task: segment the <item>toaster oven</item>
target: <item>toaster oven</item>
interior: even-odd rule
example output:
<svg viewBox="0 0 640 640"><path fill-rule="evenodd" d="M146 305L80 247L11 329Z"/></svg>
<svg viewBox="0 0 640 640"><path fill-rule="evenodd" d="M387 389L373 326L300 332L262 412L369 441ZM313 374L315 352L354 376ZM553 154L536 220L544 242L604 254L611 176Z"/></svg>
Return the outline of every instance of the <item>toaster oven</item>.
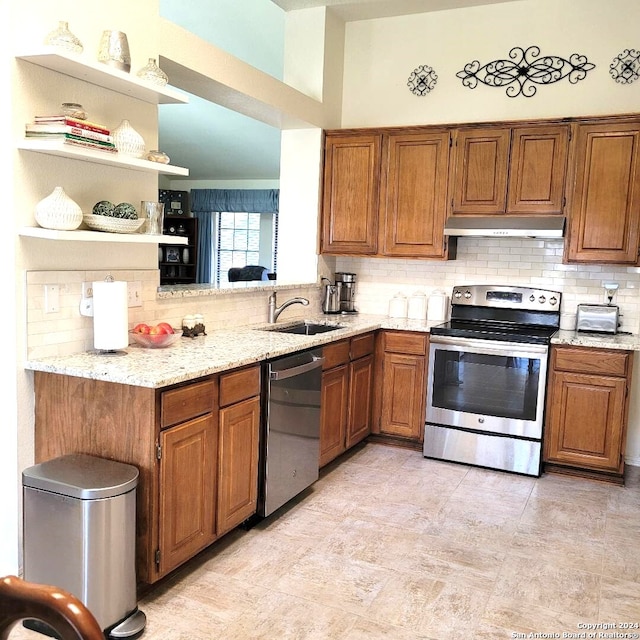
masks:
<svg viewBox="0 0 640 640"><path fill-rule="evenodd" d="M615 305L601 304L581 304L577 306L576 331L598 332L614 334L617 333L619 324L619 307Z"/></svg>

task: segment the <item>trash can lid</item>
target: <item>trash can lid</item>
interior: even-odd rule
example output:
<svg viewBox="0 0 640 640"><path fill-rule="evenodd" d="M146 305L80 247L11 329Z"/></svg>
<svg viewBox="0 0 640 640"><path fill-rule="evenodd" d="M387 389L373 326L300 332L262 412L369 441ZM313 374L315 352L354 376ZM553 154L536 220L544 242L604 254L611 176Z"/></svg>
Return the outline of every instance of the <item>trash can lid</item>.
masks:
<svg viewBox="0 0 640 640"><path fill-rule="evenodd" d="M135 466L85 454L68 454L33 466L24 470L22 474L23 486L38 489L85 500L107 498L126 493L137 486L139 471Z"/></svg>

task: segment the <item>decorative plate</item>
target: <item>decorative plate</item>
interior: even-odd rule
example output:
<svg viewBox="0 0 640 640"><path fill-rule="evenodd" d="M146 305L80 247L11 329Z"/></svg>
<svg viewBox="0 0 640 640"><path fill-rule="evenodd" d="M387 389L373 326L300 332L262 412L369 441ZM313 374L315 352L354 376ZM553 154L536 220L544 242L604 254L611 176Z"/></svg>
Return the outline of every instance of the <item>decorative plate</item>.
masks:
<svg viewBox="0 0 640 640"><path fill-rule="evenodd" d="M115 218L101 215L83 214L83 222L92 230L116 233L135 233L145 222L145 218L131 220L127 219Z"/></svg>

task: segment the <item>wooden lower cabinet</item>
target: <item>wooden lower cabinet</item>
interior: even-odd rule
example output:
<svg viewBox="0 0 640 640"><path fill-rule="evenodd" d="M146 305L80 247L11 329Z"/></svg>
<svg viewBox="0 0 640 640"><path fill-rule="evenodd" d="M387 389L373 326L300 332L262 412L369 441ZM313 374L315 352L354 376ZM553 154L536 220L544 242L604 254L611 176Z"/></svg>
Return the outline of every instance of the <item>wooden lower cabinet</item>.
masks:
<svg viewBox="0 0 640 640"><path fill-rule="evenodd" d="M371 407L373 372L374 359L372 354L351 362L349 378L349 402L346 441L347 449L361 441L369 435L371 426Z"/></svg>
<svg viewBox="0 0 640 640"><path fill-rule="evenodd" d="M379 333L376 351L376 378L381 381L376 386L376 418L373 424L373 433L383 436L389 436L419 443L423 442L428 342L428 335L423 333L384 331Z"/></svg>
<svg viewBox="0 0 640 640"><path fill-rule="evenodd" d="M624 474L624 450L628 410L628 391L631 381L632 353L625 351L556 346L551 348L551 365L548 387L546 421L544 437L544 453L545 471L559 471L622 482Z"/></svg>
<svg viewBox="0 0 640 640"><path fill-rule="evenodd" d="M207 546L216 539L215 513L214 508L216 500L217 434L217 422L214 415L210 414L160 432L160 444L162 455L160 470L160 496L158 572L165 575Z"/></svg>
<svg viewBox="0 0 640 640"><path fill-rule="evenodd" d="M320 468L343 453L346 449L346 439L345 441L348 410L349 364L344 364L322 373L321 408Z"/></svg>
<svg viewBox="0 0 640 640"><path fill-rule="evenodd" d="M323 368L321 409L320 451L319 466L324 466L369 435L371 423L373 368L373 356L375 341L374 332L323 346L324 363Z"/></svg>
<svg viewBox="0 0 640 640"><path fill-rule="evenodd" d="M219 478L216 535L220 536L236 527L256 512L258 492L258 467L260 408L260 398L257 396L220 410L220 431L218 456L219 466Z"/></svg>
<svg viewBox="0 0 640 640"><path fill-rule="evenodd" d="M35 461L39 462L70 453L84 453L135 465L140 473L136 496L136 577L141 585L154 583L254 513L257 507L258 441L260 415L260 365L246 368L162 389L154 389L35 371Z"/></svg>

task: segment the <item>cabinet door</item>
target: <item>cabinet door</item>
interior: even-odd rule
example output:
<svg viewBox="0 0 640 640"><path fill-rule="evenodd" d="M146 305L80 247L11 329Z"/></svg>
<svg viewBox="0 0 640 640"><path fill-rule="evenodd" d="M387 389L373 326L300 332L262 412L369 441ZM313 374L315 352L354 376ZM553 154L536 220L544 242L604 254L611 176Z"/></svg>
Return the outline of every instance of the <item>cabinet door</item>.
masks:
<svg viewBox="0 0 640 640"><path fill-rule="evenodd" d="M371 420L373 366L373 354L351 362L349 376L349 402L346 444L347 449L363 439L370 434Z"/></svg>
<svg viewBox="0 0 640 640"><path fill-rule="evenodd" d="M545 437L545 461L562 463L577 467L599 471L621 471L623 434L625 422L625 405L626 379L566 372L554 372L549 380L550 395L547 408L547 423Z"/></svg>
<svg viewBox="0 0 640 640"><path fill-rule="evenodd" d="M217 532L218 536L234 528L256 512L257 503L259 436L260 402L259 396L220 410L219 470L217 518Z"/></svg>
<svg viewBox="0 0 640 640"><path fill-rule="evenodd" d="M382 135L377 134L371 135L367 134L358 136L327 136L325 142L323 199L322 212L322 252L333 254L375 254L377 249L380 169Z"/></svg>
<svg viewBox="0 0 640 640"><path fill-rule="evenodd" d="M382 400L379 431L383 434L402 437L417 441L422 441L424 429L424 407L426 391L426 357L391 353L387 353L383 356L382 379L381 385L382 391Z"/></svg>
<svg viewBox="0 0 640 640"><path fill-rule="evenodd" d="M160 575L164 575L188 559L215 539L215 519L217 436L215 416L211 414L161 432L160 439L162 454L160 465L160 559L158 570Z"/></svg>
<svg viewBox="0 0 640 640"><path fill-rule="evenodd" d="M386 169L386 179L382 190L381 217L383 224L382 253L388 256L438 258L445 257L444 223L447 207L447 183L450 133L436 133L390 134L388 138Z"/></svg>
<svg viewBox="0 0 640 640"><path fill-rule="evenodd" d="M512 135L507 211L514 214L524 213L561 214L563 209L565 177L567 164L569 129L567 125L553 127L514 128Z"/></svg>
<svg viewBox="0 0 640 640"><path fill-rule="evenodd" d="M577 126L575 140L575 174L570 203L567 261L630 264L636 264L638 256L640 213L640 123L630 124L587 124Z"/></svg>
<svg viewBox="0 0 640 640"><path fill-rule="evenodd" d="M348 406L348 388L349 380L348 365L344 365L322 372L320 447L320 455L319 466L321 467L327 464L346 450L345 440Z"/></svg>
<svg viewBox="0 0 640 640"><path fill-rule="evenodd" d="M479 129L459 130L456 135L455 153L453 167L454 174L453 193L453 213L490 214L504 213L506 209L507 178L510 140L510 128L503 129Z"/></svg>

